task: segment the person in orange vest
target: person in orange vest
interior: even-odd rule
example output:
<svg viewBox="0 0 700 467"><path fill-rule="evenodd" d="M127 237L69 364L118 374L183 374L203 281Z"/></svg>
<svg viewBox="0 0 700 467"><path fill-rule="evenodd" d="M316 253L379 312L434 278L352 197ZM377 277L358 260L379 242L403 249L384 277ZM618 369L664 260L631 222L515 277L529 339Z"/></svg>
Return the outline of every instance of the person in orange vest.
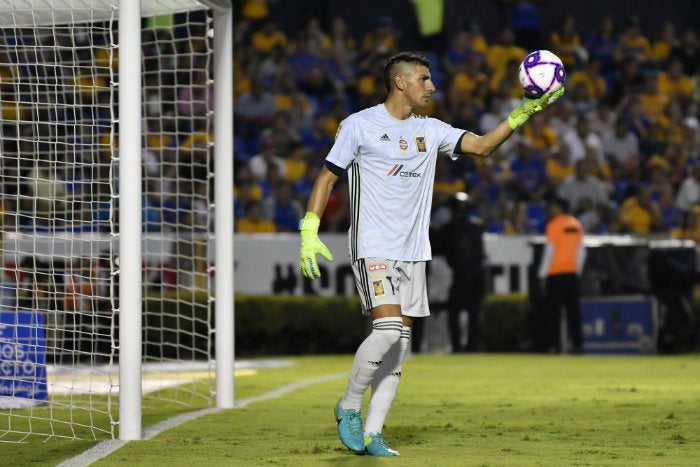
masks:
<svg viewBox="0 0 700 467"><path fill-rule="evenodd" d="M566 310L568 330L572 343L572 353L582 353L582 322L580 310L580 295L579 278L583 269L586 253L583 241L584 229L578 219L569 213L569 203L565 200L558 197L550 201L548 208L549 219L546 228L546 242L538 270L538 277L544 293L544 302L547 348L561 351L564 344L559 339L559 331L562 307Z"/></svg>

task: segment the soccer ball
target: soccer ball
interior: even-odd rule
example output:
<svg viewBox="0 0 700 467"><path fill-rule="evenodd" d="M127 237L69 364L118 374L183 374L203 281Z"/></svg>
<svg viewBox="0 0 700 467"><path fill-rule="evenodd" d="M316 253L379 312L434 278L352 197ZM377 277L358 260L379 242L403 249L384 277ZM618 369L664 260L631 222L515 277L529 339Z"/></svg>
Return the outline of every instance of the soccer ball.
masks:
<svg viewBox="0 0 700 467"><path fill-rule="evenodd" d="M565 78L565 69L560 59L553 53L547 50L537 50L527 55L520 65L519 70L519 81L525 92L525 95L530 98L537 98L548 92L552 92L559 89L563 86Z"/></svg>

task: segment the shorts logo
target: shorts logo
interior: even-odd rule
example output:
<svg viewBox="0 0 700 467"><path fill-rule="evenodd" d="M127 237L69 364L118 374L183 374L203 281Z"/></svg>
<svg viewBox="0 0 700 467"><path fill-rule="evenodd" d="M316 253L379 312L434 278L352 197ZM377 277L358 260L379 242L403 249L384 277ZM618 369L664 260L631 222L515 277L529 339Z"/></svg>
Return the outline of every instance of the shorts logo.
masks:
<svg viewBox="0 0 700 467"><path fill-rule="evenodd" d="M384 285L384 281L383 279L379 279L372 282L372 285L375 298L376 297L382 296L386 295L386 290Z"/></svg>
<svg viewBox="0 0 700 467"><path fill-rule="evenodd" d="M425 137L421 135L422 136L416 136L415 139L416 144L418 152L421 153L425 153L427 152L426 148L426 144Z"/></svg>
<svg viewBox="0 0 700 467"><path fill-rule="evenodd" d="M372 264L368 266L368 271L371 272L382 270L386 270L387 268L386 264L380 264Z"/></svg>

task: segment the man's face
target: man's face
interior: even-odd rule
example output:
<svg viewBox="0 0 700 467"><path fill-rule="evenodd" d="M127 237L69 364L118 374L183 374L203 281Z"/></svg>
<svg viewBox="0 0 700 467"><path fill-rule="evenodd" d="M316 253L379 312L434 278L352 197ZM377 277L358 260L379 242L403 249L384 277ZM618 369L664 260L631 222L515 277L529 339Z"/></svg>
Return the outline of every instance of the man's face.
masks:
<svg viewBox="0 0 700 467"><path fill-rule="evenodd" d="M413 108L422 109L427 107L431 94L435 91L435 87L431 79L431 76L428 68L422 65L415 65L412 72L407 73L402 76L402 83L404 87L404 95Z"/></svg>

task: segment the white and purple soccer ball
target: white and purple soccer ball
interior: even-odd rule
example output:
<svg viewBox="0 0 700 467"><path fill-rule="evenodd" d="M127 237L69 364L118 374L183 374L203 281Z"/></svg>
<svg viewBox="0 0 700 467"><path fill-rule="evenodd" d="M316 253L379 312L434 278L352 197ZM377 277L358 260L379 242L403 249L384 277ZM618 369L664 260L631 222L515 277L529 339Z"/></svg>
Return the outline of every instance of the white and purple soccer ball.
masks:
<svg viewBox="0 0 700 467"><path fill-rule="evenodd" d="M563 86L566 75L564 67L560 59L553 53L547 50L537 50L527 55L520 65L519 70L519 81L524 90L527 97L533 98L537 98L548 92L552 92L559 89Z"/></svg>

